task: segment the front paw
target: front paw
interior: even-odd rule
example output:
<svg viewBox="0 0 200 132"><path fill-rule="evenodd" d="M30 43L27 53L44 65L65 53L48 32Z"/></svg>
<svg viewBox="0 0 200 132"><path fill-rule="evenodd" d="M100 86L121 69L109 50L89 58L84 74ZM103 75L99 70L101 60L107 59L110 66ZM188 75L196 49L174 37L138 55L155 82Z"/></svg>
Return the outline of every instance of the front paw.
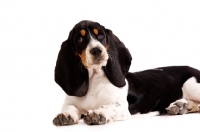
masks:
<svg viewBox="0 0 200 132"><path fill-rule="evenodd" d="M71 115L65 115L61 113L62 114L60 114L54 118L53 123L55 126L59 126L70 125L77 124L78 122L78 120L73 118Z"/></svg>
<svg viewBox="0 0 200 132"><path fill-rule="evenodd" d="M104 114L100 112L99 114L97 111L93 111L91 110L89 111L88 112L84 117L84 122L89 125L101 125L106 123L106 119L104 115L102 115Z"/></svg>

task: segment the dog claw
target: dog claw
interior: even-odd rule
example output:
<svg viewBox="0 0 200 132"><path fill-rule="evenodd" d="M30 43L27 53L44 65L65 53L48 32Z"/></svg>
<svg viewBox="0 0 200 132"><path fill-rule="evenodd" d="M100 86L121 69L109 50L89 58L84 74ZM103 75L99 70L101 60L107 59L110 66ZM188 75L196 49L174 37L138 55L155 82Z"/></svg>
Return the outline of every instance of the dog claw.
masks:
<svg viewBox="0 0 200 132"><path fill-rule="evenodd" d="M59 126L70 125L76 124L73 118L69 115L67 117L63 114L59 114L58 116L54 118L53 123L55 126Z"/></svg>
<svg viewBox="0 0 200 132"><path fill-rule="evenodd" d="M171 106L170 106L167 108L166 109L168 114L173 115L181 114L180 115L187 113L187 106L189 106L185 103L181 102L177 102L175 103Z"/></svg>
<svg viewBox="0 0 200 132"><path fill-rule="evenodd" d="M94 112L90 113L88 112L84 117L84 122L89 125L101 125L106 123L106 118L101 114L102 113L98 114Z"/></svg>

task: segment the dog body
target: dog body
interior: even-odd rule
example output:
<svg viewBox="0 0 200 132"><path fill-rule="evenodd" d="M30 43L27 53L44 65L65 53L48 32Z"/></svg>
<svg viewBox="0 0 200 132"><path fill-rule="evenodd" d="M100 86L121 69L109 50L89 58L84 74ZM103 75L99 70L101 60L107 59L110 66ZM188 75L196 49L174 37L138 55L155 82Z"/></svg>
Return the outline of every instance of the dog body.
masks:
<svg viewBox="0 0 200 132"><path fill-rule="evenodd" d="M200 98L200 84L198 84L200 81L200 71L196 69L186 66L173 66L171 67L162 67L154 69L133 73L128 73L127 78L129 82L129 90L127 99L129 103L129 110L131 114L139 113L146 113L152 111L158 111L161 113L166 113L166 109L169 114L183 114L199 110Z"/></svg>
<svg viewBox="0 0 200 132"><path fill-rule="evenodd" d="M54 125L58 126L63 125L69 125L76 124L81 119L81 115L84 115L84 122L90 125L93 124L104 124L111 121L126 120L131 118L131 114L142 113L147 113L153 111L158 111L162 113L167 112L170 114L184 114L188 112L197 111L200 109L199 105L200 99L198 95L200 92L200 87L198 83L200 80L200 71L189 67L165 67L133 73L128 73L132 58L126 46L113 34L111 30L105 28L98 23L90 21L82 21L77 24L74 27L71 31L67 40L62 44L55 67L55 81L64 91L67 95L60 114L53 120ZM198 91L196 92L191 92L191 89Z"/></svg>

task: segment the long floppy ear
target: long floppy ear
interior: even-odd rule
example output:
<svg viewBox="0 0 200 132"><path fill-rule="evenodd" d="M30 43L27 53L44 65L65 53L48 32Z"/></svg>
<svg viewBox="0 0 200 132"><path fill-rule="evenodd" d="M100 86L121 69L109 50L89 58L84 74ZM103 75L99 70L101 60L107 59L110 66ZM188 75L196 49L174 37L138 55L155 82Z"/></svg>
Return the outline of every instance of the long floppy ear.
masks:
<svg viewBox="0 0 200 132"><path fill-rule="evenodd" d="M89 81L88 75L88 71L86 70L82 64L80 59L75 53L72 46L72 43L71 43L69 38L67 38L69 39L62 43L60 51L58 55L58 56L55 69L55 81L65 92L67 94L71 96L79 96L79 97L83 96L87 94Z"/></svg>
<svg viewBox="0 0 200 132"><path fill-rule="evenodd" d="M127 73L128 73L131 63L132 58L130 53L129 51L121 41L113 34L111 30L106 29L107 38L109 47L107 53L108 51L109 57L109 58L106 66L103 68L105 73L109 80L112 84L118 87L122 87L126 85L125 78Z"/></svg>

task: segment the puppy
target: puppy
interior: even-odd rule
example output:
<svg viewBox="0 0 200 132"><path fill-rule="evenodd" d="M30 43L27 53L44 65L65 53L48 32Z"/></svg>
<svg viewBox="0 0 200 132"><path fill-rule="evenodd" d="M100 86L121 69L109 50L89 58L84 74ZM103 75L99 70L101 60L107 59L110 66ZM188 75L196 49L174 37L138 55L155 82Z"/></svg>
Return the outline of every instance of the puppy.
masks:
<svg viewBox="0 0 200 132"><path fill-rule="evenodd" d="M55 82L63 89L66 94L66 98L62 108L61 113L56 116L53 121L53 124L57 126L77 124L84 114L84 122L89 125L101 125L113 121L126 120L131 118L131 114L142 113L142 114L154 111L159 111L160 113L179 114L184 114L188 112L199 111L200 107L199 105L200 99L200 84L197 83L200 81L200 71L187 66L165 67L133 73L128 73L132 58L126 46L108 29L96 22L88 21L81 21L70 31L68 39L62 43L58 56L55 69Z"/></svg>

